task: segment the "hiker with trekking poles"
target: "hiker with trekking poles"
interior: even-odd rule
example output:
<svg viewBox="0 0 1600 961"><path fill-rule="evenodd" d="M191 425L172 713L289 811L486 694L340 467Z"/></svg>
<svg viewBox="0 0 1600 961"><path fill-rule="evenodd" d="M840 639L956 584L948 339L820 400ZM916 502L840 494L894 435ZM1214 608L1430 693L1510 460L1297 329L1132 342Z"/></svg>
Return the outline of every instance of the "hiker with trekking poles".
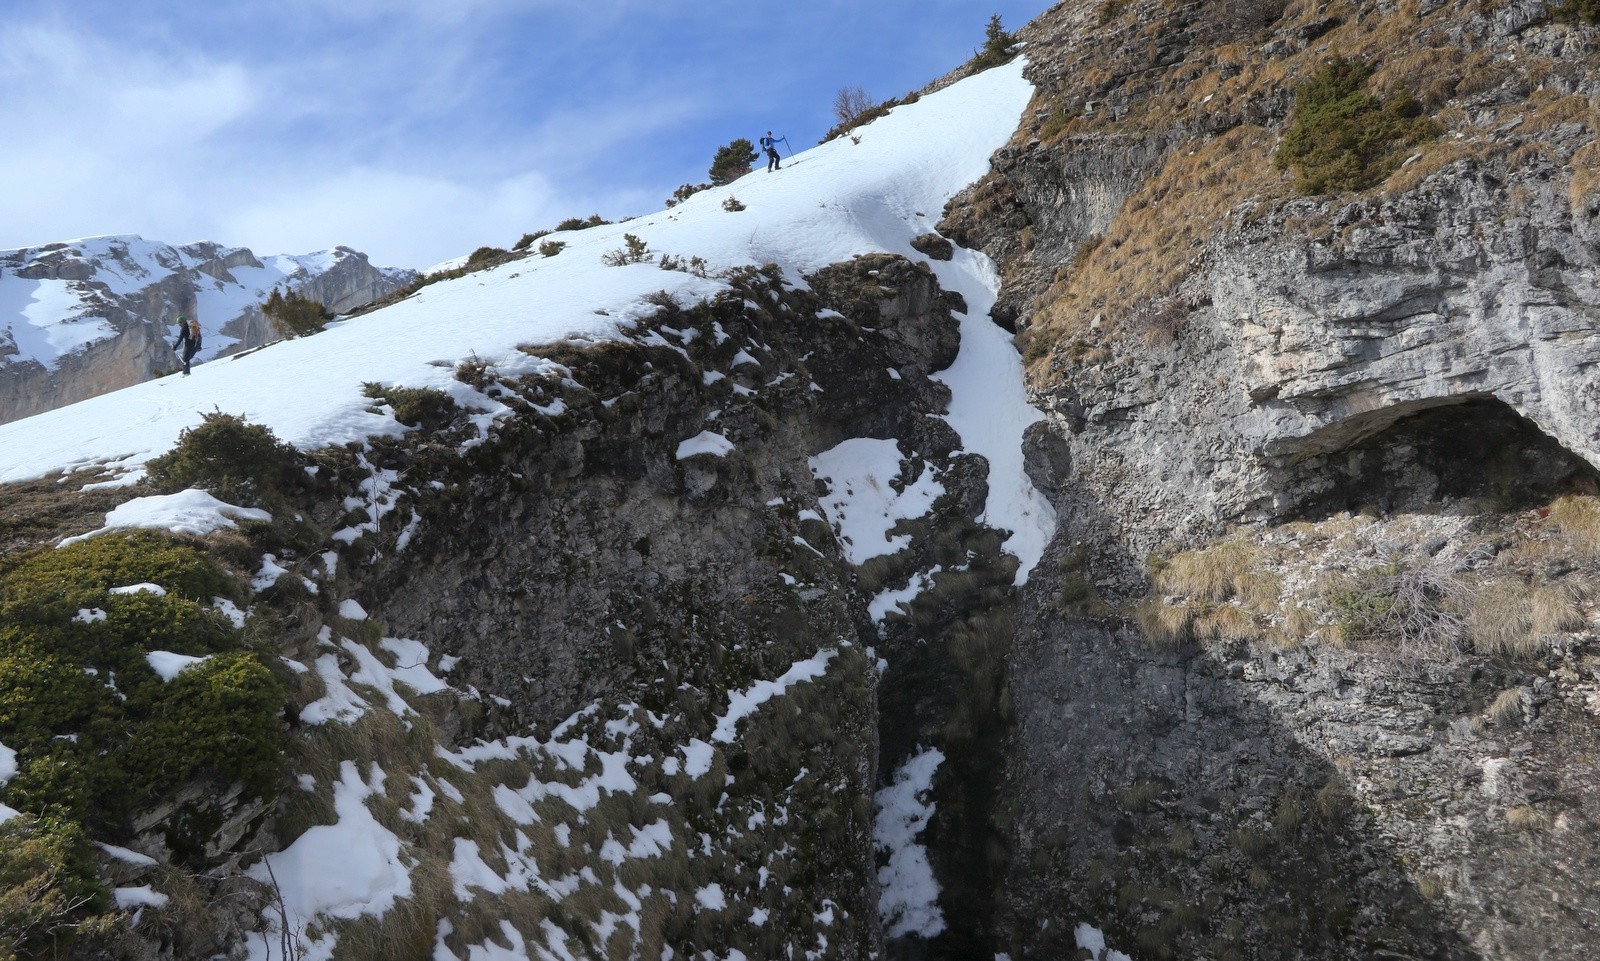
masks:
<svg viewBox="0 0 1600 961"><path fill-rule="evenodd" d="M787 137L774 137L770 129L764 137L760 138L760 144L768 157L768 173L776 169L781 169L780 156L776 148L776 143L783 142L787 146Z"/></svg>

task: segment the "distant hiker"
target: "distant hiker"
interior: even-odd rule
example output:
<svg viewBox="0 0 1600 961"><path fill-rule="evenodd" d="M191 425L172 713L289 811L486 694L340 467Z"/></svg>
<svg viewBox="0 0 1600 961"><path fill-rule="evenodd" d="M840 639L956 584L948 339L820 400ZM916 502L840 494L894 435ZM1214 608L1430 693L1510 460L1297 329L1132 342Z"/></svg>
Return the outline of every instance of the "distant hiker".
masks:
<svg viewBox="0 0 1600 961"><path fill-rule="evenodd" d="M190 375L190 362L194 356L201 348L202 340L200 327L197 320L184 317L180 315L178 319L179 331L178 339L173 346L174 351L182 351L183 371L184 376Z"/></svg>
<svg viewBox="0 0 1600 961"><path fill-rule="evenodd" d="M776 143L787 138L775 138L770 130L760 140L760 144L769 158L768 169L769 173L776 169L781 169L780 156L776 148Z"/></svg>

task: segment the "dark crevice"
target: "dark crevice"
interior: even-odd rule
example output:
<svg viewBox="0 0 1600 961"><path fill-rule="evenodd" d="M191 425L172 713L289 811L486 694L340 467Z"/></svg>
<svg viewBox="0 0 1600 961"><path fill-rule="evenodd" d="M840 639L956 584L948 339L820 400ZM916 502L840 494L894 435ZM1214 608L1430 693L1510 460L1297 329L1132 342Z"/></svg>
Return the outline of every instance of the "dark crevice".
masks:
<svg viewBox="0 0 1600 961"><path fill-rule="evenodd" d="M1281 488L1294 493L1284 519L1315 519L1343 512L1387 514L1398 511L1419 511L1459 504L1478 510L1522 510L1564 493L1600 491L1600 471L1544 433L1534 423L1491 395L1478 395L1462 400L1429 406L1415 405L1392 407L1356 415L1299 441L1284 452Z"/></svg>

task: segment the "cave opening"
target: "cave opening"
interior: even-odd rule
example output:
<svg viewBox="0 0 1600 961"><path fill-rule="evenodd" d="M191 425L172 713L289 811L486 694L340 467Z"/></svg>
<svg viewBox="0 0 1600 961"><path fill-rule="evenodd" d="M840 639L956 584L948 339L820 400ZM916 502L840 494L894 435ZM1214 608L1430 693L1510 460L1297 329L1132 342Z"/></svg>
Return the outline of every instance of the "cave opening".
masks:
<svg viewBox="0 0 1600 961"><path fill-rule="evenodd" d="M1491 394L1473 396L1392 406L1354 416L1295 442L1284 461L1292 494L1288 520L1314 520L1343 512L1384 514L1456 508L1477 512L1519 510L1542 504L1563 493L1600 493L1600 471Z"/></svg>

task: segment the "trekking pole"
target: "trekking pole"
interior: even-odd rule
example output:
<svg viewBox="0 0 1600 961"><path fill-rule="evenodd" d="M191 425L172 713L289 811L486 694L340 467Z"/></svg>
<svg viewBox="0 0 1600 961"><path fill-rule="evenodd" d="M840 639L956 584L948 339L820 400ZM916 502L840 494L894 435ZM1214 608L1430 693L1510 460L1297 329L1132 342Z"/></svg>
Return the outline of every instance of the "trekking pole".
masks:
<svg viewBox="0 0 1600 961"><path fill-rule="evenodd" d="M778 138L778 139L785 144L786 149L788 152L790 158L792 158L792 148L789 144L786 137Z"/></svg>

